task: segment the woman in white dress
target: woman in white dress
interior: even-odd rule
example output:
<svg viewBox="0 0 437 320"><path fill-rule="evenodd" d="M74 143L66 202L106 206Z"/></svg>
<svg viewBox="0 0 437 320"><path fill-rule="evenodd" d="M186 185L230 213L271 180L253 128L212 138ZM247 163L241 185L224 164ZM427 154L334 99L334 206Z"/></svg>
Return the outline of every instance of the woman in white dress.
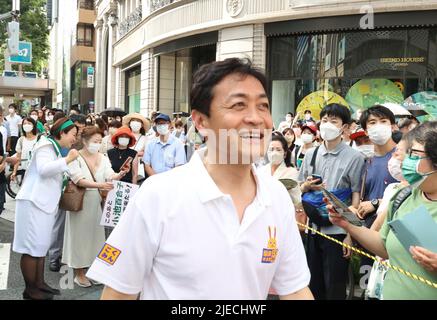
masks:
<svg viewBox="0 0 437 320"><path fill-rule="evenodd" d="M145 168L142 159L146 148L148 143L148 139L146 134L150 129L150 122L145 117L138 113L133 113L123 117L123 125L129 126L136 139L136 144L130 149L137 151L137 159L138 165L135 169L138 177L138 181L141 181L146 178Z"/></svg>
<svg viewBox="0 0 437 320"><path fill-rule="evenodd" d="M27 171L30 161L33 148L37 141L37 126L36 121L32 118L29 117L22 120L22 126L23 136L20 137L17 143L16 150L17 164L14 165L13 171L11 175L11 180L14 181L18 170L20 168Z"/></svg>
<svg viewBox="0 0 437 320"><path fill-rule="evenodd" d="M125 175L127 171L122 171L118 174L115 174L108 158L99 152L102 143L103 133L97 127L91 126L84 129L81 136L84 147L80 152L80 156L73 162L69 166L71 179L78 186L87 188L84 196L83 205L83 210L78 212L67 212L66 218L62 259L62 263L66 264L75 271L75 276L74 281L78 286L85 287L89 287L93 284L85 277L86 268L89 268L92 264L105 242L105 236L104 227L100 225L102 210L101 204L102 198L100 192L112 190L113 186L111 182L105 182L111 180L119 180Z"/></svg>
<svg viewBox="0 0 437 320"><path fill-rule="evenodd" d="M25 283L25 289L23 293L23 298L41 300L53 299L53 294L60 294L59 290L49 287L44 280L44 263L51 241L51 235L64 183L64 173L68 171L68 165L78 157L78 150L70 150L64 159L60 152L61 147L69 149L76 140L77 128L72 121L67 118L61 118L52 126L49 137L41 136L39 140L34 147L32 159L27 170L20 190L16 197L16 212L13 251L22 254L20 265Z"/></svg>

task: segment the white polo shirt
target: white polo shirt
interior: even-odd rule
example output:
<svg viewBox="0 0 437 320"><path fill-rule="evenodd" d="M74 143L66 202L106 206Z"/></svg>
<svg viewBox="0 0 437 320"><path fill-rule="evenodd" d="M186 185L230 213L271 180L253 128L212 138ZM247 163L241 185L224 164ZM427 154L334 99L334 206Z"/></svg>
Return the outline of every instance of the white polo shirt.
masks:
<svg viewBox="0 0 437 320"><path fill-rule="evenodd" d="M253 171L257 182L257 194L255 200L247 207L241 225L231 197L222 193L209 175L203 164L200 153L196 152L188 164L148 178L131 201L117 226L88 272L86 276L125 294L141 294L141 299L175 299L179 300L212 299L266 299L270 286L280 295L292 294L308 286L310 275L302 242L295 221L294 207L285 188L271 176Z"/></svg>
<svg viewBox="0 0 437 320"><path fill-rule="evenodd" d="M22 122L22 118L18 115L16 113L13 117L9 115L5 117L8 122L10 127L10 135L13 137L18 137L20 136L19 131L19 124L20 126Z"/></svg>

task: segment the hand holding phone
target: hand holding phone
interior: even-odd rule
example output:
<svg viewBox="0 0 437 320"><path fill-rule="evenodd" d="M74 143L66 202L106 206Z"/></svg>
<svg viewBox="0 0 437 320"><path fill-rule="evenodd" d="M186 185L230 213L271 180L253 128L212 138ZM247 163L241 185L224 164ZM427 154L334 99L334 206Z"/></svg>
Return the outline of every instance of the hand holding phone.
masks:
<svg viewBox="0 0 437 320"><path fill-rule="evenodd" d="M133 160L133 159L130 155L123 164L120 169L120 171L129 171L131 168L131 163Z"/></svg>
<svg viewBox="0 0 437 320"><path fill-rule="evenodd" d="M318 180L320 180L314 183L316 185L321 185L323 183L323 179L322 176L316 174L312 174L312 177L313 181Z"/></svg>

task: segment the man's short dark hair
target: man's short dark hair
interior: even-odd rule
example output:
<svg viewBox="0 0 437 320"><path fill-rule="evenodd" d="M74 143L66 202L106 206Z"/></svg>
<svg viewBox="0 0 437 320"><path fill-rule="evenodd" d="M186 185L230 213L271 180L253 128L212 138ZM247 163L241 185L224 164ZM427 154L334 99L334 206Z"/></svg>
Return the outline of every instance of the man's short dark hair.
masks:
<svg viewBox="0 0 437 320"><path fill-rule="evenodd" d="M85 115L81 114L74 114L70 116L71 121L73 121L76 125L76 123L86 125L86 119Z"/></svg>
<svg viewBox="0 0 437 320"><path fill-rule="evenodd" d="M351 114L349 109L345 106L340 104L334 103L325 106L322 110L320 114L320 118L323 118L325 115L339 118L342 120L342 124L348 124L348 126L351 122Z"/></svg>
<svg viewBox="0 0 437 320"><path fill-rule="evenodd" d="M367 129L367 122L369 119L371 115L378 118L383 119L389 119L392 125L396 123L395 121L395 117L392 111L389 109L383 106L379 105L376 105L368 109L363 112L360 118L360 123L362 128L365 130Z"/></svg>
<svg viewBox="0 0 437 320"><path fill-rule="evenodd" d="M304 114L309 114L307 113L311 114L312 113L311 110L306 110L305 109Z"/></svg>
<svg viewBox="0 0 437 320"><path fill-rule="evenodd" d="M13 109L18 110L18 105L14 103L10 103L12 104L9 104L8 108L15 108Z"/></svg>
<svg viewBox="0 0 437 320"><path fill-rule="evenodd" d="M202 66L194 75L190 98L191 104L191 108L204 114L209 117L210 115L210 108L213 97L213 89L219 82L227 76L233 74L238 74L244 77L248 76L252 76L258 80L262 85L266 93L268 92L267 87L267 80L263 72L259 69L254 67L249 59L230 58L223 61L213 62Z"/></svg>

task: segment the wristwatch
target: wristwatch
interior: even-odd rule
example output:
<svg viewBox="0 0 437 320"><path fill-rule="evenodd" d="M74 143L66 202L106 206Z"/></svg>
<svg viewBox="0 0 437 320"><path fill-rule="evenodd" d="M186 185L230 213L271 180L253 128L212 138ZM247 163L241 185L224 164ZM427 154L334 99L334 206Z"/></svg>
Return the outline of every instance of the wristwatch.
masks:
<svg viewBox="0 0 437 320"><path fill-rule="evenodd" d="M371 203L375 209L375 211L378 210L379 204L379 199L375 199L371 200Z"/></svg>

